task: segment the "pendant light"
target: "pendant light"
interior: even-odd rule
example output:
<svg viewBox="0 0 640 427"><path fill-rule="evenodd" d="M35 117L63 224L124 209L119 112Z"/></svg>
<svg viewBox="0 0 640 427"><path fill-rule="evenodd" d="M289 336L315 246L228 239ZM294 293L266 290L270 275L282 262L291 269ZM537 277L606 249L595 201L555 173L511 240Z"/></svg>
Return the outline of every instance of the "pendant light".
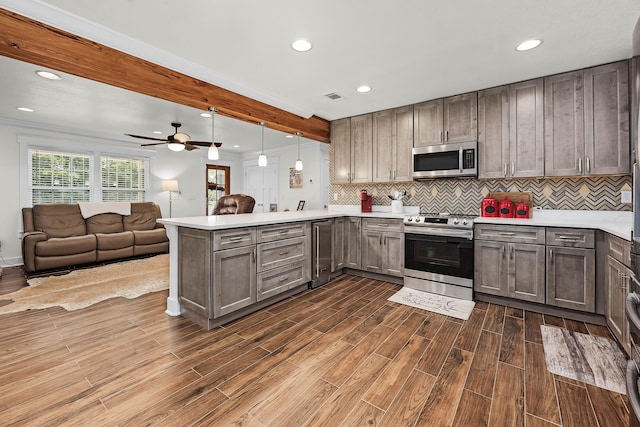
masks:
<svg viewBox="0 0 640 427"><path fill-rule="evenodd" d="M295 169L298 171L302 171L303 169L303 164L300 158L300 137L302 134L301 132L297 132L296 134L298 138L298 155L297 160L295 164Z"/></svg>
<svg viewBox="0 0 640 427"><path fill-rule="evenodd" d="M209 110L211 113L212 128L212 132L211 145L208 150L208 160L219 160L219 152L217 147L215 143L215 122L214 124L215 118L215 114L218 110L212 106Z"/></svg>
<svg viewBox="0 0 640 427"><path fill-rule="evenodd" d="M265 154L264 153L264 129L267 123L263 122L259 122L260 126L262 126L262 144L261 153L258 160L258 165L261 167L266 167L267 165L267 158Z"/></svg>

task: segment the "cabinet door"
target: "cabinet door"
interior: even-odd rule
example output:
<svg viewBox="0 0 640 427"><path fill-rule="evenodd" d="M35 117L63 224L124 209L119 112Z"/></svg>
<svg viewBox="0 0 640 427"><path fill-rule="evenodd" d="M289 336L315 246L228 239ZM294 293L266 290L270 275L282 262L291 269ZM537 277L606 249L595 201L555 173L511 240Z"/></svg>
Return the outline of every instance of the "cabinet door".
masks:
<svg viewBox="0 0 640 427"><path fill-rule="evenodd" d="M373 182L388 182L393 181L393 173L394 137L394 115L393 110L386 110L373 114Z"/></svg>
<svg viewBox="0 0 640 427"><path fill-rule="evenodd" d="M404 254L404 233L397 233L389 232L384 234L383 239L384 249L385 253L384 274L401 277L403 276Z"/></svg>
<svg viewBox="0 0 640 427"><path fill-rule="evenodd" d="M628 90L628 61L622 61L585 70L585 121L586 125L585 134L585 170L587 174L630 174L629 111Z"/></svg>
<svg viewBox="0 0 640 427"><path fill-rule="evenodd" d="M507 243L492 241L475 240L474 245L474 290L477 292L503 296L507 296L508 291L507 286Z"/></svg>
<svg viewBox="0 0 640 427"><path fill-rule="evenodd" d="M333 230L333 272L344 268L345 260L345 250L347 246L347 224L348 218L342 217L334 219Z"/></svg>
<svg viewBox="0 0 640 427"><path fill-rule="evenodd" d="M256 264L255 247L249 246L240 248L214 252L213 257L213 298L214 317L218 317L250 305L257 301L256 290Z"/></svg>
<svg viewBox="0 0 640 427"><path fill-rule="evenodd" d="M607 323L619 342L623 343L627 330L627 321L625 309L625 304L627 293L624 285L626 284L622 276L624 271L626 270L624 266L612 257L608 255L607 260L607 267L605 279L606 305L606 317Z"/></svg>
<svg viewBox="0 0 640 427"><path fill-rule="evenodd" d="M344 255L344 266L353 269L361 269L362 264L361 259L361 218L357 217L349 217L346 226L346 247Z"/></svg>
<svg viewBox="0 0 640 427"><path fill-rule="evenodd" d="M545 303L545 246L541 245L521 244L513 243L508 246L509 267L508 276L508 296L522 300L541 303Z"/></svg>
<svg viewBox="0 0 640 427"><path fill-rule="evenodd" d="M570 176L583 174L585 169L584 160L585 156L584 149L585 140L584 103L584 92L583 71L577 71L545 78L544 95L544 122L545 176Z"/></svg>
<svg viewBox="0 0 640 427"><path fill-rule="evenodd" d="M509 168L509 104L508 100L509 92L508 85L496 88L480 91L478 97L478 178L503 178L508 176Z"/></svg>
<svg viewBox="0 0 640 427"><path fill-rule="evenodd" d="M439 99L414 105L414 147L421 147L441 144L444 138L443 129L443 100Z"/></svg>
<svg viewBox="0 0 640 427"><path fill-rule="evenodd" d="M509 122L510 142L510 155L509 174L513 177L540 177L544 175L543 113L543 78L509 85L510 118Z"/></svg>
<svg viewBox="0 0 640 427"><path fill-rule="evenodd" d="M178 294L181 305L205 319L214 317L210 302L210 280L212 247L211 242L211 232L207 231L180 227L178 237L179 266L178 271Z"/></svg>
<svg viewBox="0 0 640 427"><path fill-rule="evenodd" d="M373 159L372 155L373 143L373 116L371 113L351 118L351 183L368 183L372 182L372 165Z"/></svg>
<svg viewBox="0 0 640 427"><path fill-rule="evenodd" d="M470 93L445 98L443 102L444 141L452 143L460 142L477 141L477 91Z"/></svg>
<svg viewBox="0 0 640 427"><path fill-rule="evenodd" d="M332 166L332 171L331 182L335 184L341 184L350 183L351 175L351 141L350 143L351 133L350 118L346 118L331 122L330 136L331 140Z"/></svg>
<svg viewBox="0 0 640 427"><path fill-rule="evenodd" d="M394 109L394 143L395 153L393 157L393 177L395 182L406 181L412 181L413 167L413 160L412 156L413 140L414 135L413 132L414 125L413 118L413 105Z"/></svg>
<svg viewBox="0 0 640 427"><path fill-rule="evenodd" d="M362 270L379 273L384 273L384 264L383 237L384 233L379 231L364 230L362 234Z"/></svg>
<svg viewBox="0 0 640 427"><path fill-rule="evenodd" d="M588 312L595 312L595 250L564 247L547 247L547 304Z"/></svg>

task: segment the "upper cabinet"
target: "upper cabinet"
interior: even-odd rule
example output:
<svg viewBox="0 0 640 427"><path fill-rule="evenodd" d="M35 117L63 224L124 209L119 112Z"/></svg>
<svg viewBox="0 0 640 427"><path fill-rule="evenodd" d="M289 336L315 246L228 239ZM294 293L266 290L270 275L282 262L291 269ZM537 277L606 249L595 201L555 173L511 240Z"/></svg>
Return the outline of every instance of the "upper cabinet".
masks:
<svg viewBox="0 0 640 427"><path fill-rule="evenodd" d="M360 116L336 120L331 123L332 163L332 183L339 184L372 182L372 113Z"/></svg>
<svg viewBox="0 0 640 427"><path fill-rule="evenodd" d="M545 78L545 176L581 176L611 174L630 174L629 149L628 61L614 63Z"/></svg>
<svg viewBox="0 0 640 427"><path fill-rule="evenodd" d="M414 106L414 147L421 147L441 144L447 142L458 142L475 141L477 137L477 92L474 92L421 103Z"/></svg>
<svg viewBox="0 0 640 427"><path fill-rule="evenodd" d="M413 117L413 105L399 108L373 113L373 182L412 181Z"/></svg>
<svg viewBox="0 0 640 427"><path fill-rule="evenodd" d="M345 184L350 183L351 175L351 145L350 141L351 133L350 127L351 121L349 117L344 119L336 120L331 122L331 134L332 172L331 181L335 184Z"/></svg>
<svg viewBox="0 0 640 427"><path fill-rule="evenodd" d="M478 122L479 178L505 178L538 177L544 175L543 117L543 79L537 79L485 90L478 92Z"/></svg>

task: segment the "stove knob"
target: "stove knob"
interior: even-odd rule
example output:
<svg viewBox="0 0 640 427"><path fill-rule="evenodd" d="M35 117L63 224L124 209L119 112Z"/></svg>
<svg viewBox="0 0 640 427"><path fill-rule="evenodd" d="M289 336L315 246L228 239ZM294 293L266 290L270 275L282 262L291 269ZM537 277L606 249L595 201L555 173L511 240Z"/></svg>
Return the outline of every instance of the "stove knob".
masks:
<svg viewBox="0 0 640 427"><path fill-rule="evenodd" d="M408 217L407 220L407 222L412 222L413 221L412 217Z"/></svg>
<svg viewBox="0 0 640 427"><path fill-rule="evenodd" d="M453 224L456 225L460 222L459 221L456 217L454 220L453 218Z"/></svg>
<svg viewBox="0 0 640 427"><path fill-rule="evenodd" d="M468 220L467 219L463 219L462 223L463 225L467 225L468 224Z"/></svg>
<svg viewBox="0 0 640 427"><path fill-rule="evenodd" d="M416 217L415 220L415 222L419 223L421 221L420 217Z"/></svg>

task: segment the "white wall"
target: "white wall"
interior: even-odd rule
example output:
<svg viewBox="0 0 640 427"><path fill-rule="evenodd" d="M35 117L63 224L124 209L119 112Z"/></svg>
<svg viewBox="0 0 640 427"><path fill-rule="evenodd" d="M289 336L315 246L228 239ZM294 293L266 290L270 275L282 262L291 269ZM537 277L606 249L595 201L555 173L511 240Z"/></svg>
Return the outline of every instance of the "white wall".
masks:
<svg viewBox="0 0 640 427"><path fill-rule="evenodd" d="M206 163L229 166L231 170L231 193L242 192L244 179L243 159L256 158L258 154L242 156L220 149L220 160L213 161L207 160L207 149L201 149L190 152L185 151L176 153L161 146L155 149L155 154L152 158L150 175L151 179L147 200L158 203L164 216L169 216L169 194L161 191L161 180L166 179L178 179L181 193L175 196L172 205L172 217L205 215L206 197ZM62 139L76 142L138 148L139 145L85 136L71 135L63 132L34 129L0 123L0 182L2 182L0 217L0 255L5 261L0 260L1 265L12 265L21 264L21 244L19 233L22 228L20 197L20 156L17 134L49 137L56 140ZM268 156L279 156L279 210L289 209L295 210L299 200L306 200L305 210L322 208L322 190L328 191L328 182L321 186L320 157L329 147L325 144L309 142L301 144L301 158L304 164L303 178L304 182L302 189L288 189L289 168L294 166L297 158L297 149L296 145L284 149L267 152Z"/></svg>

